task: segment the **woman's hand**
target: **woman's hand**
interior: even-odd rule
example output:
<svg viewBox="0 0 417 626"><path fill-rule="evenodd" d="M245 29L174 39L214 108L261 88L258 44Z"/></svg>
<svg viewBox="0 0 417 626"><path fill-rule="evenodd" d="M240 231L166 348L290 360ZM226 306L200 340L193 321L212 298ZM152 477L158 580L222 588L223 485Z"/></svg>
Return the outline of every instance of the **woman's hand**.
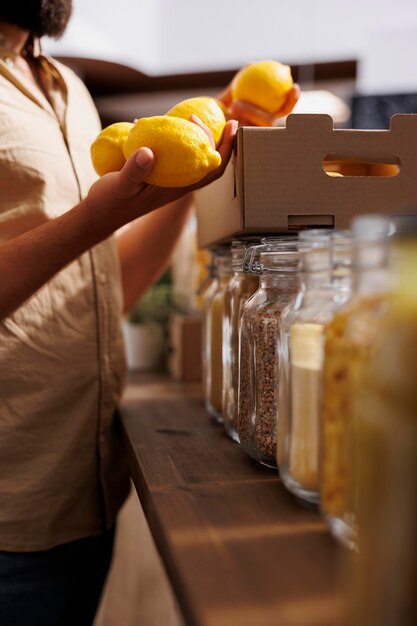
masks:
<svg viewBox="0 0 417 626"><path fill-rule="evenodd" d="M223 103L227 110L227 117L238 120L239 125L270 126L274 125L277 119L287 115L292 111L299 98L300 90L298 84L294 84L288 94L283 106L272 114L263 109L257 107L249 103L237 100L233 102L231 92L231 83L217 98Z"/></svg>
<svg viewBox="0 0 417 626"><path fill-rule="evenodd" d="M217 149L222 158L221 165L195 184L186 187L170 188L159 187L147 184L143 181L152 169L154 162L154 155L149 148L143 147L129 157L121 171L106 174L93 184L84 202L99 223L104 220L109 231L109 235L123 225L135 219L182 197L190 192L200 188L214 181L222 175L229 161L232 152L238 124L236 120L230 120L226 124L221 142ZM200 120L196 119L195 123L201 124Z"/></svg>

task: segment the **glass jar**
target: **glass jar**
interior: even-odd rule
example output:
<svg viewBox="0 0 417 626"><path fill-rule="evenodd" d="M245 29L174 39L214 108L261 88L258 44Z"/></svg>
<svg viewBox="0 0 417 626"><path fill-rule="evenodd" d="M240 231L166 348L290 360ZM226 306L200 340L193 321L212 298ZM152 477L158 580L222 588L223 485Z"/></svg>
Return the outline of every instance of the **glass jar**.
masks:
<svg viewBox="0 0 417 626"><path fill-rule="evenodd" d="M350 299L336 310L333 318L325 329L325 354L323 408L322 414L323 442L321 478L321 508L333 535L348 547L355 548L355 535L354 504L347 499L350 467L353 461L352 399L361 380L362 369L369 356L371 345L375 337L375 323L384 310L387 285L386 276L390 222L382 216L361 216L353 221L352 227L353 243L353 292Z"/></svg>
<svg viewBox="0 0 417 626"><path fill-rule="evenodd" d="M352 236L350 230L332 231L330 238L331 274L331 281L333 289L334 308L335 310L349 299L352 293Z"/></svg>
<svg viewBox="0 0 417 626"><path fill-rule="evenodd" d="M223 382L223 342L224 338L223 325L223 311L226 288L231 277L231 262L230 247L216 250L214 263L216 276L211 289L210 297L205 300L204 326L206 375L205 386L205 403L208 413L219 423L223 423L222 406Z"/></svg>
<svg viewBox="0 0 417 626"><path fill-rule="evenodd" d="M244 450L255 460L269 467L276 468L276 434L278 414L278 374L280 334L280 317L283 310L295 296L299 288L298 251L296 241L267 243L259 248L259 271L261 272L259 288L243 307L240 335L240 354L238 406L238 429L240 442Z"/></svg>
<svg viewBox="0 0 417 626"><path fill-rule="evenodd" d="M289 491L306 503L317 505L320 499L319 478L320 446L320 416L322 399L323 337L325 324L331 319L333 308L333 292L331 284L330 249L330 232L321 229L299 232L299 249L301 269L301 288L293 304L284 311L281 318L281 333L280 378L279 395L280 419L278 423L278 435L277 458L281 479Z"/></svg>
<svg viewBox="0 0 417 626"><path fill-rule="evenodd" d="M394 243L393 292L387 298L386 312L374 324L375 340L370 358L363 369L362 384L354 400L354 416L357 450L360 462L358 479L351 484L356 490L351 496L357 500L358 541L359 550L354 561L353 576L349 595L352 599L351 613L349 622L350 626L414 626L417 622L417 544L416 540L417 518L417 313L417 239Z"/></svg>
<svg viewBox="0 0 417 626"><path fill-rule="evenodd" d="M239 337L242 308L245 303L255 292L259 285L259 276L242 271L245 253L250 243L246 241L234 241L232 245L232 264L233 276L226 289L224 309L224 321L225 335L223 359L223 414L225 430L232 439L239 441L237 429L238 400L239 364Z"/></svg>
<svg viewBox="0 0 417 626"><path fill-rule="evenodd" d="M218 285L217 280L215 260L215 251L211 249L210 256L210 262L207 267L207 279L204 284L200 286L201 292L203 317L202 328L202 377L204 393L204 399L208 398L209 393L208 386L208 369L207 358L210 352L209 348L208 321L209 303Z"/></svg>

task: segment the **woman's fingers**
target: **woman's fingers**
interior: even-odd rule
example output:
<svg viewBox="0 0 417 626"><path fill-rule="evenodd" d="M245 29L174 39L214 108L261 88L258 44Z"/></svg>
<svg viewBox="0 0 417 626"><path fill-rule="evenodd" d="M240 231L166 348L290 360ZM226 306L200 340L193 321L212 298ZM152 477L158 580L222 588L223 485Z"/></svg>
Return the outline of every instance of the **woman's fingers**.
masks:
<svg viewBox="0 0 417 626"><path fill-rule="evenodd" d="M265 110L255 106L247 102L236 100L230 103L228 111L230 117L238 120L240 125L249 125L265 127L273 126L278 118L286 116L292 111L300 96L300 87L295 83L288 93L283 106L272 114Z"/></svg>
<svg viewBox="0 0 417 626"><path fill-rule="evenodd" d="M216 150L215 142L211 131L207 125L203 123L201 119L196 115L192 114L188 120L192 122L199 126L207 135L210 142L212 148Z"/></svg>
<svg viewBox="0 0 417 626"><path fill-rule="evenodd" d="M194 190L206 185L220 177L224 172L229 161L233 151L236 134L238 127L238 122L235 120L229 120L226 125L223 133L222 140L217 149L222 158L221 165L210 173L200 181L190 187L189 190Z"/></svg>
<svg viewBox="0 0 417 626"><path fill-rule="evenodd" d="M120 197L125 198L129 198L133 197L142 189L144 179L150 172L154 164L154 154L148 147L142 147L132 155L128 159L122 169L117 173L118 179L118 184Z"/></svg>
<svg viewBox="0 0 417 626"><path fill-rule="evenodd" d="M228 161L232 153L237 130L238 128L238 123L236 119L232 119L227 122L224 129L221 142L218 147L217 150L220 154L222 158L222 162L224 160Z"/></svg>
<svg viewBox="0 0 417 626"><path fill-rule="evenodd" d="M288 115L292 111L298 100L300 95L300 88L298 84L294 84L290 91L288 92L286 100L283 105L279 110L274 113L274 118L279 118Z"/></svg>
<svg viewBox="0 0 417 626"><path fill-rule="evenodd" d="M168 188L163 188L152 185L144 185L140 193L141 199L150 210L167 203L176 200L190 192L198 189L214 181L222 175L230 159L233 150L238 124L236 120L229 120L226 124L223 134L222 140L217 149L223 159L221 165L211 172L201 180L194 184L186 187Z"/></svg>
<svg viewBox="0 0 417 626"><path fill-rule="evenodd" d="M234 100L229 109L230 113L233 118L238 120L240 125L270 126L272 125L275 119L273 115L264 110L244 101Z"/></svg>

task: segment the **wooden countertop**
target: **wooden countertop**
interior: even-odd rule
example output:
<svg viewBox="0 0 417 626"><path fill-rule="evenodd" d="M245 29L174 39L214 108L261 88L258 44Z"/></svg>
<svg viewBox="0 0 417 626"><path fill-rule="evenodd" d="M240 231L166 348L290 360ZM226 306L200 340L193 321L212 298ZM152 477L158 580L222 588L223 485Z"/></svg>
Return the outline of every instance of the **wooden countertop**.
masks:
<svg viewBox="0 0 417 626"><path fill-rule="evenodd" d="M199 385L176 383L167 378L145 375L131 377L122 406L122 420L132 476L153 536L165 566L187 626L340 626L342 601L337 589L339 562L338 549L317 512L300 506L285 490L275 473L256 464L210 420L204 409Z"/></svg>

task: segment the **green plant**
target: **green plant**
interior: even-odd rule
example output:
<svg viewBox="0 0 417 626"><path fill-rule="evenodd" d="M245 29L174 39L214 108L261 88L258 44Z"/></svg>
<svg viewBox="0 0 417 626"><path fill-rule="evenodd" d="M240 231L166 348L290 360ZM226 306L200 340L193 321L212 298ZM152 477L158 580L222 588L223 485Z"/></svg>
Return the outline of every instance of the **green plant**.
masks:
<svg viewBox="0 0 417 626"><path fill-rule="evenodd" d="M130 311L128 317L128 321L133 324L145 324L155 322L164 325L168 320L170 314L178 308L173 304L172 289L169 279L165 273L158 283L151 287L141 299L137 301Z"/></svg>
<svg viewBox="0 0 417 626"><path fill-rule="evenodd" d="M151 287L133 306L129 312L127 319L132 324L159 324L164 327L167 323L170 315L173 313L183 312L181 308L174 300L171 277L171 270L167 269L162 275L156 284Z"/></svg>

